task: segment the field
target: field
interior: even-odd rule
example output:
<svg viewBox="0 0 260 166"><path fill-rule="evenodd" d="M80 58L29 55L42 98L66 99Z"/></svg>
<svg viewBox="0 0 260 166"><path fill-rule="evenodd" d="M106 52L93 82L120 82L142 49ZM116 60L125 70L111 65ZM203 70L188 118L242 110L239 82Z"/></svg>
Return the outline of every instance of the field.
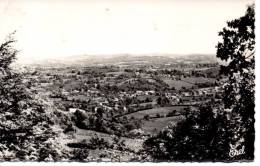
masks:
<svg viewBox="0 0 260 166"><path fill-rule="evenodd" d="M185 77L187 78L183 78L180 80L175 80L167 78L164 78L163 81L168 84L170 88L175 87L176 90L180 90L183 87L187 88L186 89L190 88L196 84L197 83L213 83L217 80L213 78L197 77Z"/></svg>
<svg viewBox="0 0 260 166"><path fill-rule="evenodd" d="M185 118L182 116L172 116L174 117L170 117L160 118L151 119L148 121L144 121L144 123L142 127L142 129L145 133L154 134L158 133L160 131L164 128L172 123L175 124L181 120Z"/></svg>
<svg viewBox="0 0 260 166"><path fill-rule="evenodd" d="M182 111L185 107L186 106L172 106L170 107L162 107L150 109L145 110L141 111L126 115L128 119L129 118L133 117L136 119L143 119L145 115L149 115L151 117L156 117L157 113L158 114L162 117L160 118L152 118L148 120L142 120L143 123L142 128L145 134L154 134L160 131L164 128L172 123L175 123L183 119L183 116L181 115L174 116L170 117L166 117L166 115L176 109L177 113Z"/></svg>
<svg viewBox="0 0 260 166"><path fill-rule="evenodd" d="M217 80L213 78L198 77L185 77L187 78L182 78L183 81L195 84L196 83L213 83Z"/></svg>
<svg viewBox="0 0 260 166"><path fill-rule="evenodd" d="M170 107L162 107L150 109L145 110L136 112L131 114L129 114L128 113L127 118L135 117L134 118L138 119L142 119L145 115L149 115L151 117L155 117L157 113L158 114L162 116L166 116L168 113L174 111L172 110L176 110L178 112L182 111L184 107L185 106L174 106Z"/></svg>
<svg viewBox="0 0 260 166"><path fill-rule="evenodd" d="M193 84L185 82L181 80L175 80L167 78L164 78L163 81L167 84L168 84L171 89L173 87L177 90L179 90L183 87L190 88L194 85Z"/></svg>

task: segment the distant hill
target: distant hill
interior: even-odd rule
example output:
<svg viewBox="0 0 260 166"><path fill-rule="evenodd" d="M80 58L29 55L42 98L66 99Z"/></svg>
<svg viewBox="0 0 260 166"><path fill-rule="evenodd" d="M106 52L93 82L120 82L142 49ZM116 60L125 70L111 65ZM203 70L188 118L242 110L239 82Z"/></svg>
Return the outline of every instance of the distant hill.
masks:
<svg viewBox="0 0 260 166"><path fill-rule="evenodd" d="M78 55L66 57L48 59L38 60L33 60L25 62L21 61L17 63L19 64L28 65L51 66L75 66L73 65L82 66L86 66L109 65L149 65L172 64L182 63L186 64L191 63L197 64L195 63L213 63L217 62L215 55L197 54L183 55L161 54L139 55L121 54L117 54L119 55L104 55L106 56L98 55Z"/></svg>

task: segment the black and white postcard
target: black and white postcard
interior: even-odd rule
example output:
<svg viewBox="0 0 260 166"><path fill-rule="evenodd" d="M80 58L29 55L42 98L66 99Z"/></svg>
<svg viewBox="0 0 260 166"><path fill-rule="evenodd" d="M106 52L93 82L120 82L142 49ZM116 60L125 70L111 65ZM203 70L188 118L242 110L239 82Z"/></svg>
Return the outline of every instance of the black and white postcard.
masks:
<svg viewBox="0 0 260 166"><path fill-rule="evenodd" d="M0 161L11 162L15 161L78 162L251 162L255 160L255 51L255 0L112 0L0 0Z"/></svg>

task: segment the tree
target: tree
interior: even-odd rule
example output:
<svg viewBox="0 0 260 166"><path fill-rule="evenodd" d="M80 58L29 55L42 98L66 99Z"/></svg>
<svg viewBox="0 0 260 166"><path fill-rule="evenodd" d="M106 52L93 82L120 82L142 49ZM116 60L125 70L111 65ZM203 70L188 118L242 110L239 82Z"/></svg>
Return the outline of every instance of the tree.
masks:
<svg viewBox="0 0 260 166"><path fill-rule="evenodd" d="M163 107L169 104L170 102L168 98L164 96L161 96L157 98L157 104Z"/></svg>
<svg viewBox="0 0 260 166"><path fill-rule="evenodd" d="M10 66L15 59L18 52L13 46L15 42L13 35L15 34L10 34L4 43L0 45L0 158L4 160L59 160L59 155L55 149L55 133L50 126L55 122L50 118L52 113L47 113L44 106L34 97L35 95L29 88L28 81L24 80L21 75L12 70Z"/></svg>
<svg viewBox="0 0 260 166"><path fill-rule="evenodd" d="M81 161L79 162L84 161L85 161L89 154L89 151L86 149L74 149L72 155L73 153L73 155L70 160L77 161Z"/></svg>
<svg viewBox="0 0 260 166"><path fill-rule="evenodd" d="M223 30L218 34L222 37L222 41L218 43L217 48L217 57L224 61L226 61L226 65L221 65L221 73L227 76L228 80L224 86L225 91L223 100L225 108L229 109L234 113L232 118L237 118L236 125L237 130L234 135L234 139L238 142L242 137L244 141L239 143L245 145L245 152L244 159L252 160L254 157L254 143L255 135L254 124L255 120L254 118L255 110L254 112L255 102L254 104L255 96L254 97L255 91L254 89L255 85L254 81L255 77L254 73L255 67L255 24L255 5L248 6L248 7L245 15L237 19L227 22L227 27L223 28Z"/></svg>
<svg viewBox="0 0 260 166"><path fill-rule="evenodd" d="M228 155L229 151L229 145L231 134L231 130L228 124L229 122L225 114L214 114L210 106L204 106L200 107L199 114L190 114L185 121L180 121L175 125L171 125L162 131L157 135L149 138L145 141L143 146L146 153L151 156L153 160L158 161L223 161L230 160Z"/></svg>
<svg viewBox="0 0 260 166"><path fill-rule="evenodd" d="M5 42L1 44L0 49L0 72L3 74L8 74L10 71L10 65L15 59L18 52L17 50L12 47L13 43L15 43L16 42L12 36L13 36L15 32L14 32L8 36Z"/></svg>
<svg viewBox="0 0 260 166"><path fill-rule="evenodd" d="M150 119L150 117L147 113L143 118L144 120L149 121Z"/></svg>

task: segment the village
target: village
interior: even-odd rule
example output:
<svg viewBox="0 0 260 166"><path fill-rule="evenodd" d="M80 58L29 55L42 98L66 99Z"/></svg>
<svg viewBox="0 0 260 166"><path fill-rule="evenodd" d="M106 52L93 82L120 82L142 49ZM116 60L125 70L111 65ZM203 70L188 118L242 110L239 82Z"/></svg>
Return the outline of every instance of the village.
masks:
<svg viewBox="0 0 260 166"><path fill-rule="evenodd" d="M71 120L66 122L63 133L68 137L66 146L72 149L87 142L86 139L89 138L89 142L94 137L103 141L113 144L113 138L115 137L124 142L123 148L128 157L128 161L130 156L134 157L141 148L144 140L149 137L158 133L168 126L183 120L189 114L197 112L199 106L207 104L221 106L221 97L223 90L221 85L225 82L225 78L219 77L218 72L218 64L214 63L210 64L185 64L180 67L173 65L137 66L98 66L82 67L72 66L60 68L61 67L38 67L24 68L26 79L41 98L45 98L53 108L57 109L69 116ZM100 153L90 155L91 159L96 158L100 159ZM88 134L90 131L92 136Z"/></svg>

